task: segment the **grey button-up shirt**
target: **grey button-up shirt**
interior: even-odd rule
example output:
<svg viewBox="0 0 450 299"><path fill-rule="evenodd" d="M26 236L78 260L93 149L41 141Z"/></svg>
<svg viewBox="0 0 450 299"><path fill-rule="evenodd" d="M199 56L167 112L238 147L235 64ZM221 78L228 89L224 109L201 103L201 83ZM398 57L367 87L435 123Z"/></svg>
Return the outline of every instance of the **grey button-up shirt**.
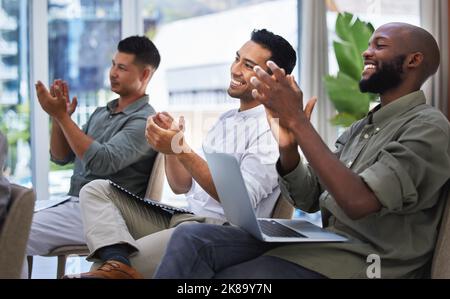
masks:
<svg viewBox="0 0 450 299"><path fill-rule="evenodd" d="M156 112L148 103L148 95L144 97L126 107L122 112L117 113L113 112L118 103L118 99L109 102L106 107L100 107L95 110L82 130L94 140L81 160L72 153L66 159L59 161L52 157L52 161L61 165L74 161L74 173L71 178L69 195L78 196L81 188L90 181L97 179L110 179L132 192L144 196L156 153L148 144L145 137L145 129L148 116Z"/></svg>
<svg viewBox="0 0 450 299"><path fill-rule="evenodd" d="M336 154L343 163L359 175L376 196L382 205L382 210L359 220L351 220L340 207L332 196L323 187L311 168L301 163L296 170L280 179L282 193L304 211L314 212L321 209L324 225L327 229L348 236L351 241L347 243L300 244L279 247L268 254L284 258L332 278L367 278L368 258L372 255L378 256L381 262L381 278L405 278L420 277L426 274L427 267L432 257L437 236L437 229L441 218L445 200L442 195L443 187L450 177L450 124L443 114L426 104L423 92L419 91L396 100L388 105L376 109L365 118L352 126L336 142L337 149Z"/></svg>

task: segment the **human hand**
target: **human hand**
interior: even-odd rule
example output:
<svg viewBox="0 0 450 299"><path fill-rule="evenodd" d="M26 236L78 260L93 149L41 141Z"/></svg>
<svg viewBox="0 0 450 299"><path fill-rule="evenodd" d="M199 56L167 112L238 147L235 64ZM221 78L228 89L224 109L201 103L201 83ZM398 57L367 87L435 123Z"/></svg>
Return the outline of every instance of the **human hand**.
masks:
<svg viewBox="0 0 450 299"><path fill-rule="evenodd" d="M56 79L58 80L54 80L54 81L50 88L50 92L52 96L55 96L54 88L57 86L62 90L62 93L66 101L66 106L67 112L70 116L71 115L75 112L78 102L77 98L75 95L72 99L72 101L70 101L69 91L69 87L67 82L60 79Z"/></svg>
<svg viewBox="0 0 450 299"><path fill-rule="evenodd" d="M169 113L165 112L161 112L156 114L153 118L154 122L160 127L164 129L178 129L184 131L184 117L182 116L180 117L179 122L176 122L172 116Z"/></svg>
<svg viewBox="0 0 450 299"><path fill-rule="evenodd" d="M39 80L35 85L37 97L40 104L44 111L48 113L49 115L57 120L59 120L66 116L70 116L67 111L66 100L64 97L62 90L58 84L55 85L52 91L54 95L51 94L44 84Z"/></svg>
<svg viewBox="0 0 450 299"><path fill-rule="evenodd" d="M149 144L156 150L162 153L170 155L191 151L184 139L184 129L185 125L183 116L181 116L178 123L167 113L160 113L149 117L147 121L146 132L146 137Z"/></svg>
<svg viewBox="0 0 450 299"><path fill-rule="evenodd" d="M270 127L272 134L277 142L280 148L297 148L298 145L293 134L289 130L284 127L280 125L278 117L274 117L272 111L266 108L266 117Z"/></svg>
<svg viewBox="0 0 450 299"><path fill-rule="evenodd" d="M280 68L270 60L267 64L273 73L272 77L260 67L256 65L254 69L257 77L251 77L251 83L256 87L252 92L253 97L271 111L271 115L277 115L279 122L284 128L289 128L293 127L295 123L302 119L309 121L313 110L318 98L311 98L303 111L303 94L297 83L292 75L286 75L284 70Z"/></svg>

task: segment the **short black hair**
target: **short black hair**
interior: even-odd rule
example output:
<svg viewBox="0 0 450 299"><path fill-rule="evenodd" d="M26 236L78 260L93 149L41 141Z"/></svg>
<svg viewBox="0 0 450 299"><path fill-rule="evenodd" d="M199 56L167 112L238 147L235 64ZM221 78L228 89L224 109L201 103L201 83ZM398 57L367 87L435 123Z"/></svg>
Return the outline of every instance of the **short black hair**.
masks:
<svg viewBox="0 0 450 299"><path fill-rule="evenodd" d="M159 66L161 58L158 50L151 40L145 36L130 36L120 41L117 48L119 52L135 55L135 61L137 64L150 65L156 70Z"/></svg>
<svg viewBox="0 0 450 299"><path fill-rule="evenodd" d="M251 40L256 43L260 45L264 48L270 51L272 55L270 59L277 64L277 65L285 70L286 74L291 74L296 64L297 57L296 52L290 43L282 37L271 32L265 29L258 30L254 29L251 35Z"/></svg>

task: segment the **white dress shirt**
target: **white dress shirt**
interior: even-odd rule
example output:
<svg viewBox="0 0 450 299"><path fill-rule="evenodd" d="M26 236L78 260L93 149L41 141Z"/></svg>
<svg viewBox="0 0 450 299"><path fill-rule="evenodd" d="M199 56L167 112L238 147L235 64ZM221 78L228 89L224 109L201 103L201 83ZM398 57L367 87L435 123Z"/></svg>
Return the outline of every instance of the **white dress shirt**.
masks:
<svg viewBox="0 0 450 299"><path fill-rule="evenodd" d="M231 110L221 115L215 125L211 128L203 142L203 146L209 150L225 153L232 155L237 159L253 206L258 217L270 217L273 209L280 193L278 183L278 176L275 165L279 156L278 145L273 137L268 124L263 105L245 111ZM197 215L216 218L225 219L224 211L220 203L203 190L194 179L190 190L186 195L187 201L191 210ZM204 159L203 148L197 152Z"/></svg>

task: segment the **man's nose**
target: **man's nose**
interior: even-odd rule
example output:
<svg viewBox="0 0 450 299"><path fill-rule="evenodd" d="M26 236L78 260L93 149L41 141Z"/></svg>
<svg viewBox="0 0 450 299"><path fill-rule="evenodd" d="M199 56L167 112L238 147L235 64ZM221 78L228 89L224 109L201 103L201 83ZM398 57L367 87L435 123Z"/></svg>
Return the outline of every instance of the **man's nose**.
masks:
<svg viewBox="0 0 450 299"><path fill-rule="evenodd" d="M371 48L366 49L362 54L362 56L365 60L366 59L371 56L372 56L373 52Z"/></svg>
<svg viewBox="0 0 450 299"><path fill-rule="evenodd" d="M231 72L232 74L237 76L241 74L241 64L239 63L234 63L231 68Z"/></svg>
<svg viewBox="0 0 450 299"><path fill-rule="evenodd" d="M115 69L116 68L111 68L110 72L110 76L115 78L116 76L117 78L117 73Z"/></svg>

